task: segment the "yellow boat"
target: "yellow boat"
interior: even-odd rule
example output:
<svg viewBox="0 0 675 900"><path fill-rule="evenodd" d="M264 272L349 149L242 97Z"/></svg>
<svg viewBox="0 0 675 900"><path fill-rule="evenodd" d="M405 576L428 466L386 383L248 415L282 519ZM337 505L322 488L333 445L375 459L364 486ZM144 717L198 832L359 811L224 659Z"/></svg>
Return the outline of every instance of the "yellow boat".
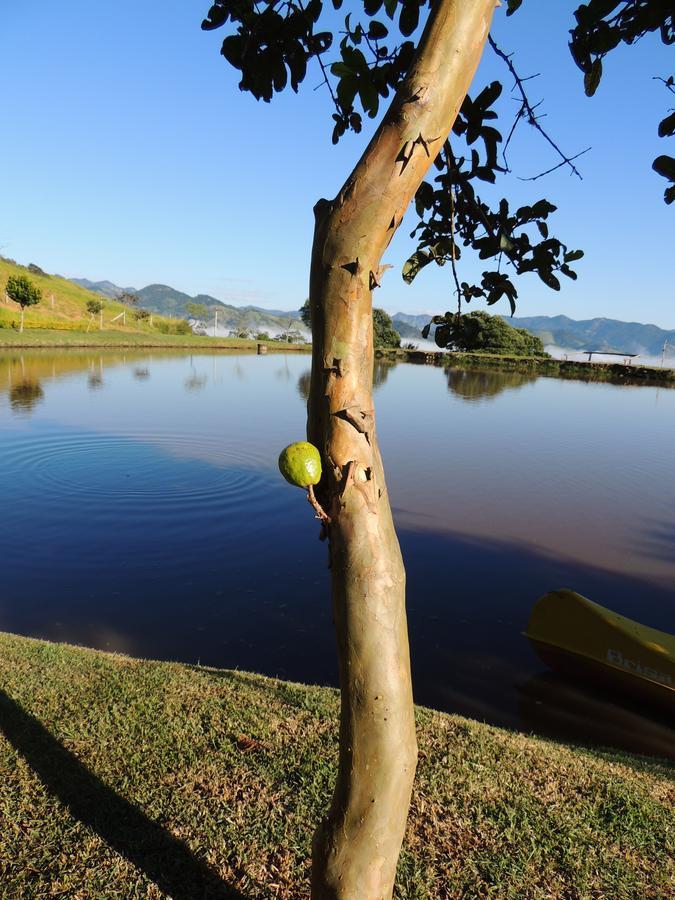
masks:
<svg viewBox="0 0 675 900"><path fill-rule="evenodd" d="M525 634L542 660L552 668L585 680L590 684L600 682L675 713L675 636L654 629L617 614L570 590L562 589L545 594L533 607Z"/></svg>

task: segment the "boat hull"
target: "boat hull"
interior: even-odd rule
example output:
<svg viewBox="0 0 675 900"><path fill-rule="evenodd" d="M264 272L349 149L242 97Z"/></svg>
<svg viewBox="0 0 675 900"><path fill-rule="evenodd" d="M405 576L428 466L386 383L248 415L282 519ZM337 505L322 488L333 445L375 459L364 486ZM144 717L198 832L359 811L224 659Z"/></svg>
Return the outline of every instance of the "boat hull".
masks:
<svg viewBox="0 0 675 900"><path fill-rule="evenodd" d="M549 593L540 599L532 610L526 636L541 659L553 669L588 684L605 686L665 710L675 716L675 637L618 615L572 591L561 590Z"/></svg>

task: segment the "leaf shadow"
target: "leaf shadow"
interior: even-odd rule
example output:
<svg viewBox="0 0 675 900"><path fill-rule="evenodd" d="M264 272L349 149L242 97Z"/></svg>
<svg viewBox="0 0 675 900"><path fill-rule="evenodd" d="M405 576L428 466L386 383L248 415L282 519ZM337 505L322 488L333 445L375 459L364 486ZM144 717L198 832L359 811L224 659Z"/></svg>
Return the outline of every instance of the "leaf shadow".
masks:
<svg viewBox="0 0 675 900"><path fill-rule="evenodd" d="M172 835L133 804L117 794L84 765L35 718L4 692L0 690L0 731L34 771L46 789L63 804L74 818L94 831L115 851L123 856L154 882L163 893L175 900L247 900L246 896L222 880L214 870L194 855L188 845Z"/></svg>

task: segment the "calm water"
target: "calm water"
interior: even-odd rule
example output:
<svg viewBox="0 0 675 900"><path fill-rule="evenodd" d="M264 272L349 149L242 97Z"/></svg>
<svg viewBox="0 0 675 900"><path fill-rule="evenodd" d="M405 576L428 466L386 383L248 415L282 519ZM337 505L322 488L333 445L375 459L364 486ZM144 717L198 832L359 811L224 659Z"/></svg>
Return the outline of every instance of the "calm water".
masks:
<svg viewBox="0 0 675 900"><path fill-rule="evenodd" d="M260 671L296 680L336 683L325 548L302 492L285 484L275 466L280 448L303 437L309 357L86 352L0 354L0 534L1 540L0 629L154 657ZM661 717L570 685L547 673L521 635L533 602L548 589L567 585L623 614L675 633L675 390L571 382L509 373L445 371L430 366L377 366L378 429L408 575L410 626L416 698L421 703L510 726L660 753L675 752L675 734Z"/></svg>

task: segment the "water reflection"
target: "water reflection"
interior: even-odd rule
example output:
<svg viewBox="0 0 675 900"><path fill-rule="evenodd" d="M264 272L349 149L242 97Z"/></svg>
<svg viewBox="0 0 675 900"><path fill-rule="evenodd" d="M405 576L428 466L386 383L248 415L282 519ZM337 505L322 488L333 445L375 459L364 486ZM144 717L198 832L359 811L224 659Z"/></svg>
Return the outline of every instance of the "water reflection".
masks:
<svg viewBox="0 0 675 900"><path fill-rule="evenodd" d="M306 401L309 399L309 395L311 383L311 370L308 369L299 376L296 387L298 393L302 399Z"/></svg>
<svg viewBox="0 0 675 900"><path fill-rule="evenodd" d="M374 360L373 379L373 386L375 390L383 386L387 381L391 372L396 368L397 363L386 360L377 358Z"/></svg>
<svg viewBox="0 0 675 900"><path fill-rule="evenodd" d="M447 382L449 391L463 400L471 402L495 397L507 390L518 389L525 385L534 383L537 379L536 375L527 373L492 371L494 370L465 370L449 367L446 371Z"/></svg>
<svg viewBox="0 0 675 900"><path fill-rule="evenodd" d="M34 408L44 397L44 392L39 381L25 378L9 387L9 399L11 407L15 413L29 414Z"/></svg>
<svg viewBox="0 0 675 900"><path fill-rule="evenodd" d="M207 380L207 375L201 375L193 374L185 380L184 384L186 391L191 392L200 391L206 386Z"/></svg>
<svg viewBox="0 0 675 900"><path fill-rule="evenodd" d="M614 747L634 753L652 754L675 760L675 734L665 714L611 693L602 691L598 686L590 687L552 673L546 673L529 679L518 685L520 719L527 730L554 738L586 744L597 744Z"/></svg>

